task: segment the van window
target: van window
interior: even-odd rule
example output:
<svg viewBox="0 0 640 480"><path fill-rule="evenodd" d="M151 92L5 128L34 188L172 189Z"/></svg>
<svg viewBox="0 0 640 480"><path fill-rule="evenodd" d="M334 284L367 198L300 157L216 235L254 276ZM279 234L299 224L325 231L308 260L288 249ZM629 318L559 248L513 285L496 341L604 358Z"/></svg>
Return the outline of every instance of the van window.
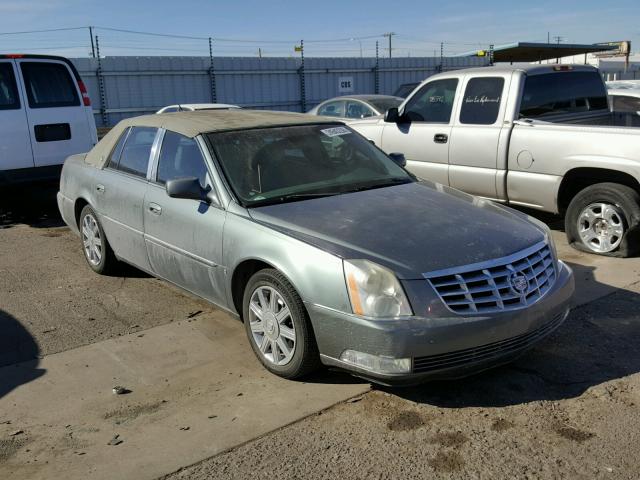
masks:
<svg viewBox="0 0 640 480"><path fill-rule="evenodd" d="M599 72L573 71L559 72L527 76L522 97L519 118L534 118L553 114L600 110L608 110L607 92Z"/></svg>
<svg viewBox="0 0 640 480"><path fill-rule="evenodd" d="M206 188L207 184L206 178L208 171L202 154L196 140L184 136L171 131L167 131L164 136L158 164L157 179L158 183L164 184L169 180L181 178L195 177L199 179L202 188Z"/></svg>
<svg viewBox="0 0 640 480"><path fill-rule="evenodd" d="M499 77L478 77L468 81L462 101L460 116L460 122L464 124L492 125L496 122L499 112L504 84L504 79Z"/></svg>
<svg viewBox="0 0 640 480"><path fill-rule="evenodd" d="M137 176L146 177L149 160L152 146L157 132L157 128L147 127L132 127L122 150L118 164L116 168L121 171Z"/></svg>
<svg viewBox="0 0 640 480"><path fill-rule="evenodd" d="M34 62L21 62L20 65L25 84L25 87L30 108L51 108L58 107L79 106L80 102L75 82L73 80L67 67L60 63Z"/></svg>
<svg viewBox="0 0 640 480"><path fill-rule="evenodd" d="M458 79L444 79L431 82L423 86L417 93L413 95L404 109L404 115L408 117L411 121L431 123L449 123L453 106Z"/></svg>
<svg viewBox="0 0 640 480"><path fill-rule="evenodd" d="M20 103L18 95L17 86L12 64L7 62L0 63L0 110L19 109L20 107Z"/></svg>

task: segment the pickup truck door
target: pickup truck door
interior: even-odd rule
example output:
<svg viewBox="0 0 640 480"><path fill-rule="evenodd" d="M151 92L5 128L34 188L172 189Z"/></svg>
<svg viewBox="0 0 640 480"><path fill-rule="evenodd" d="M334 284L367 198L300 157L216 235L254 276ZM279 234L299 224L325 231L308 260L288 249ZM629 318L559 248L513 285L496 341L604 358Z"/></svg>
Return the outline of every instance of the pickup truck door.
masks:
<svg viewBox="0 0 640 480"><path fill-rule="evenodd" d="M503 76L490 73L475 75L467 75L464 79L461 97L452 129L449 151L449 180L451 186L471 194L493 199L499 199L497 184L498 177L502 178L501 172L506 172L506 166L499 163L507 157L509 126L505 127L503 121L510 76Z"/></svg>
<svg viewBox="0 0 640 480"><path fill-rule="evenodd" d="M164 134L157 164L151 175L151 179L144 203L145 242L152 270L157 275L185 289L217 304L225 304L224 269L221 265L223 229L227 213L220 205L191 199L172 198L168 196L165 185L168 180L192 177L198 178L202 187L214 189L207 163L197 140L167 130Z"/></svg>
<svg viewBox="0 0 640 480"><path fill-rule="evenodd" d="M407 161L407 169L419 177L448 185L449 139L452 127L451 118L459 82L457 78L442 78L425 84L409 98L401 110L400 122L396 123L386 123L384 127L380 146L387 153L403 153Z"/></svg>
<svg viewBox="0 0 640 480"><path fill-rule="evenodd" d="M7 170L30 168L35 167L31 147L31 143L24 102L21 100L13 60L1 60L0 65L0 122L1 126L0 131L0 171Z"/></svg>

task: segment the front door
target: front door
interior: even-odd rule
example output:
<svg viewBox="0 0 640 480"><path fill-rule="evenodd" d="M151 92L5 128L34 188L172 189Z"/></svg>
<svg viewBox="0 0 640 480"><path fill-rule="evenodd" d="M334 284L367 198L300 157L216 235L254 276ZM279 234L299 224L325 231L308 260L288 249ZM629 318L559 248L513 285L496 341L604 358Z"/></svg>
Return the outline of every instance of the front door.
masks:
<svg viewBox="0 0 640 480"><path fill-rule="evenodd" d="M407 161L407 169L419 177L448 185L449 138L451 133L451 116L456 96L458 80L454 78L435 80L426 84L409 99L402 110L401 123L386 123L382 133L381 148L388 153L403 153Z"/></svg>
<svg viewBox="0 0 640 480"><path fill-rule="evenodd" d="M484 74L480 76L467 77L461 99L458 117L454 123L449 154L449 178L451 186L471 194L497 200L498 163L499 157L506 158L509 128L504 128L503 123L505 103L503 99L507 86L508 77Z"/></svg>
<svg viewBox="0 0 640 480"><path fill-rule="evenodd" d="M0 131L0 170L8 170L30 168L34 167L33 157L31 147L31 142L25 108L20 98L13 60L0 61L0 122L1 126Z"/></svg>
<svg viewBox="0 0 640 480"><path fill-rule="evenodd" d="M145 224L145 242L152 269L155 274L217 304L224 304L225 300L222 260L222 235L226 214L225 210L216 205L189 199L170 198L164 186L168 180L192 177L198 178L204 189L214 188L205 159L197 141L170 131L166 131L163 138L156 171L147 191L144 210Z"/></svg>

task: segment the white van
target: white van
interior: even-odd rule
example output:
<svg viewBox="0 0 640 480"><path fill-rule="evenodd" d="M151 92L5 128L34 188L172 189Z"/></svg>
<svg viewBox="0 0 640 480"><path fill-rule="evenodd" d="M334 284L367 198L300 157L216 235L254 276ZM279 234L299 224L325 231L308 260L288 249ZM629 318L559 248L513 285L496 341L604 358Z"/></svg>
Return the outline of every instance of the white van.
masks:
<svg viewBox="0 0 640 480"><path fill-rule="evenodd" d="M67 58L43 55L12 54L0 56L0 186L28 181L49 180L59 178L63 162L68 156L89 151L97 142L97 133L90 100L86 89L76 69Z"/></svg>

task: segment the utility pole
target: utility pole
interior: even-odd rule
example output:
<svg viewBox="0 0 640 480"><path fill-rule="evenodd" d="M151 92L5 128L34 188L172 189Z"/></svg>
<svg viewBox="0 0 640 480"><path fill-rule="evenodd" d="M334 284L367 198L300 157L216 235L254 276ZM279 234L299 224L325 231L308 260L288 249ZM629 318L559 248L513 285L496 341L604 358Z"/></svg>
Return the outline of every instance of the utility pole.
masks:
<svg viewBox="0 0 640 480"><path fill-rule="evenodd" d="M396 35L396 33L394 32L390 32L383 34L384 37L388 37L388 42L389 58L392 58L392 36Z"/></svg>
<svg viewBox="0 0 640 480"><path fill-rule="evenodd" d="M553 37L557 44L559 48L561 41L563 41L563 37L561 36L555 36ZM559 57L557 57L556 60L556 64L559 64Z"/></svg>
<svg viewBox="0 0 640 480"><path fill-rule="evenodd" d="M92 58L95 58L96 56L94 41L93 31L93 27L92 26L88 26L89 30L91 42L91 50Z"/></svg>
<svg viewBox="0 0 640 480"><path fill-rule="evenodd" d="M260 46L258 49L258 57L261 58L262 58L262 52Z"/></svg>

